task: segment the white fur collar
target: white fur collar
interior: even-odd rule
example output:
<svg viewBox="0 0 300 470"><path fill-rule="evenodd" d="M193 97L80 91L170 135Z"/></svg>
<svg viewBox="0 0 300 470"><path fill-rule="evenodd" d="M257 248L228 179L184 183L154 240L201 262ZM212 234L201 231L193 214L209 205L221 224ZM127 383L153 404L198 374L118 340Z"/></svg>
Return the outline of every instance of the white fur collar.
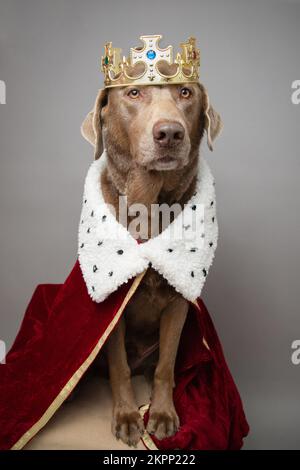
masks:
<svg viewBox="0 0 300 470"><path fill-rule="evenodd" d="M145 270L150 265L157 271L186 299L192 301L199 297L214 257L218 235L214 183L213 177L207 163L201 157L199 165L196 192L173 222L159 235L139 245L125 227L119 223L103 199L100 182L100 176L106 164L106 149L100 159L92 163L86 176L81 217L79 226L78 257L82 272L89 294L94 301L101 302L105 299L121 285ZM174 233L184 235L174 237ZM197 230L192 229L196 226Z"/></svg>

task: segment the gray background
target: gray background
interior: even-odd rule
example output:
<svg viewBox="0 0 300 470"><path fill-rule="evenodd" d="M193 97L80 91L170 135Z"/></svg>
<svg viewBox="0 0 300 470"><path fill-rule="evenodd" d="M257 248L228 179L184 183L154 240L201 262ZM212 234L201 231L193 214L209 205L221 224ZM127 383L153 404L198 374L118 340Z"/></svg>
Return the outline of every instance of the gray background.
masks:
<svg viewBox="0 0 300 470"><path fill-rule="evenodd" d="M299 234L300 226L299 203L299 127L300 107L291 104L291 82L300 78L299 59L300 2L287 1L156 1L48 0L0 0L0 78L7 84L7 104L0 106L0 146L1 168L0 180L1 240L0 286L1 304L0 337L10 345L16 334L26 306L37 283L63 281L75 261L78 225L84 178L92 157L92 148L80 137L79 126L92 105L102 79L99 66L103 43L110 40L127 54L129 47L138 44L138 35L160 33L164 35L163 45L177 44L191 35L196 35L202 54L201 76L209 91L211 99L224 120L225 128L212 155L202 146L216 176L220 239L216 259L205 288L204 296L221 338L230 367L241 392L251 429L244 448L253 449L300 448L300 366L291 365L291 342L300 337L299 300Z"/></svg>

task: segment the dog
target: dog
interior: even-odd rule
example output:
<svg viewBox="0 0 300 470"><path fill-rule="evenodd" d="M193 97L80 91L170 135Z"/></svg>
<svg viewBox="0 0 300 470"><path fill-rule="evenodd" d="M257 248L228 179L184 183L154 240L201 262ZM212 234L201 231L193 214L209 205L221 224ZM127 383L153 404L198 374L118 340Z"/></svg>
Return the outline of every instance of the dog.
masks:
<svg viewBox="0 0 300 470"><path fill-rule="evenodd" d="M133 86L126 86L100 90L93 109L87 116L81 127L83 136L95 147L95 160L101 157L104 143L107 151L107 165L100 182L106 203L113 205L118 219L119 195L127 195L128 206L139 202L150 209L151 205L165 203L169 205L179 203L182 207L191 197L195 189L198 164L199 146L206 130L208 147L212 150L212 143L222 128L221 117L210 104L207 91L201 82L184 84ZM174 369L178 345L188 310L188 302L158 273L149 266L135 294L127 306L124 314L107 341L106 350L113 401L112 433L127 445L136 446L144 431L144 424L137 407L131 382L132 369L132 354L141 356L138 372L146 368L147 349L151 351L150 357L155 358L150 413L146 431L160 439L174 435L177 431L180 423L173 403Z"/></svg>

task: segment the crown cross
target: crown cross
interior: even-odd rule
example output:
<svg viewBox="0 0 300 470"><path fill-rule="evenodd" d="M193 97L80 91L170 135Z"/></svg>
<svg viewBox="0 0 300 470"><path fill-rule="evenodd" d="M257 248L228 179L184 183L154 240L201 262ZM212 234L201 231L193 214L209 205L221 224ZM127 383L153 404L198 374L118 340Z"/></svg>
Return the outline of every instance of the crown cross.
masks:
<svg viewBox="0 0 300 470"><path fill-rule="evenodd" d="M167 48L161 49L158 44L162 37L162 35L156 35L150 36L141 36L140 38L144 44L143 48L131 48L130 51L131 62L133 65L141 61L148 64L149 80L152 81L155 79L155 66L157 62L163 60L171 65L173 60L172 53L172 46L168 46Z"/></svg>

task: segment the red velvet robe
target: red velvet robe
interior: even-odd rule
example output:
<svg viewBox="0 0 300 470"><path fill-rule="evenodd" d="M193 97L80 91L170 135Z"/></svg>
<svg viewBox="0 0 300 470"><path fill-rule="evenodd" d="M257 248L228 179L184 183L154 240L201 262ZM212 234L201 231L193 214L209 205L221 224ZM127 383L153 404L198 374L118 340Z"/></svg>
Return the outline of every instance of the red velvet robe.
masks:
<svg viewBox="0 0 300 470"><path fill-rule="evenodd" d="M95 358L121 316L127 303L137 287L141 277L136 278L123 285L100 304L95 302L89 296L78 261L64 284L40 285L36 288L25 314L19 333L6 359L6 364L0 365L0 449L20 449L43 427L72 391ZM148 448L193 450L200 449L240 449L249 429L244 413L240 397L225 361L221 346L212 322L203 302L199 299L196 304L190 303L190 310L183 330L177 357L175 375L174 403L181 422L180 429L175 436L160 441L145 434L144 443ZM148 410L144 415L145 423L148 418Z"/></svg>

